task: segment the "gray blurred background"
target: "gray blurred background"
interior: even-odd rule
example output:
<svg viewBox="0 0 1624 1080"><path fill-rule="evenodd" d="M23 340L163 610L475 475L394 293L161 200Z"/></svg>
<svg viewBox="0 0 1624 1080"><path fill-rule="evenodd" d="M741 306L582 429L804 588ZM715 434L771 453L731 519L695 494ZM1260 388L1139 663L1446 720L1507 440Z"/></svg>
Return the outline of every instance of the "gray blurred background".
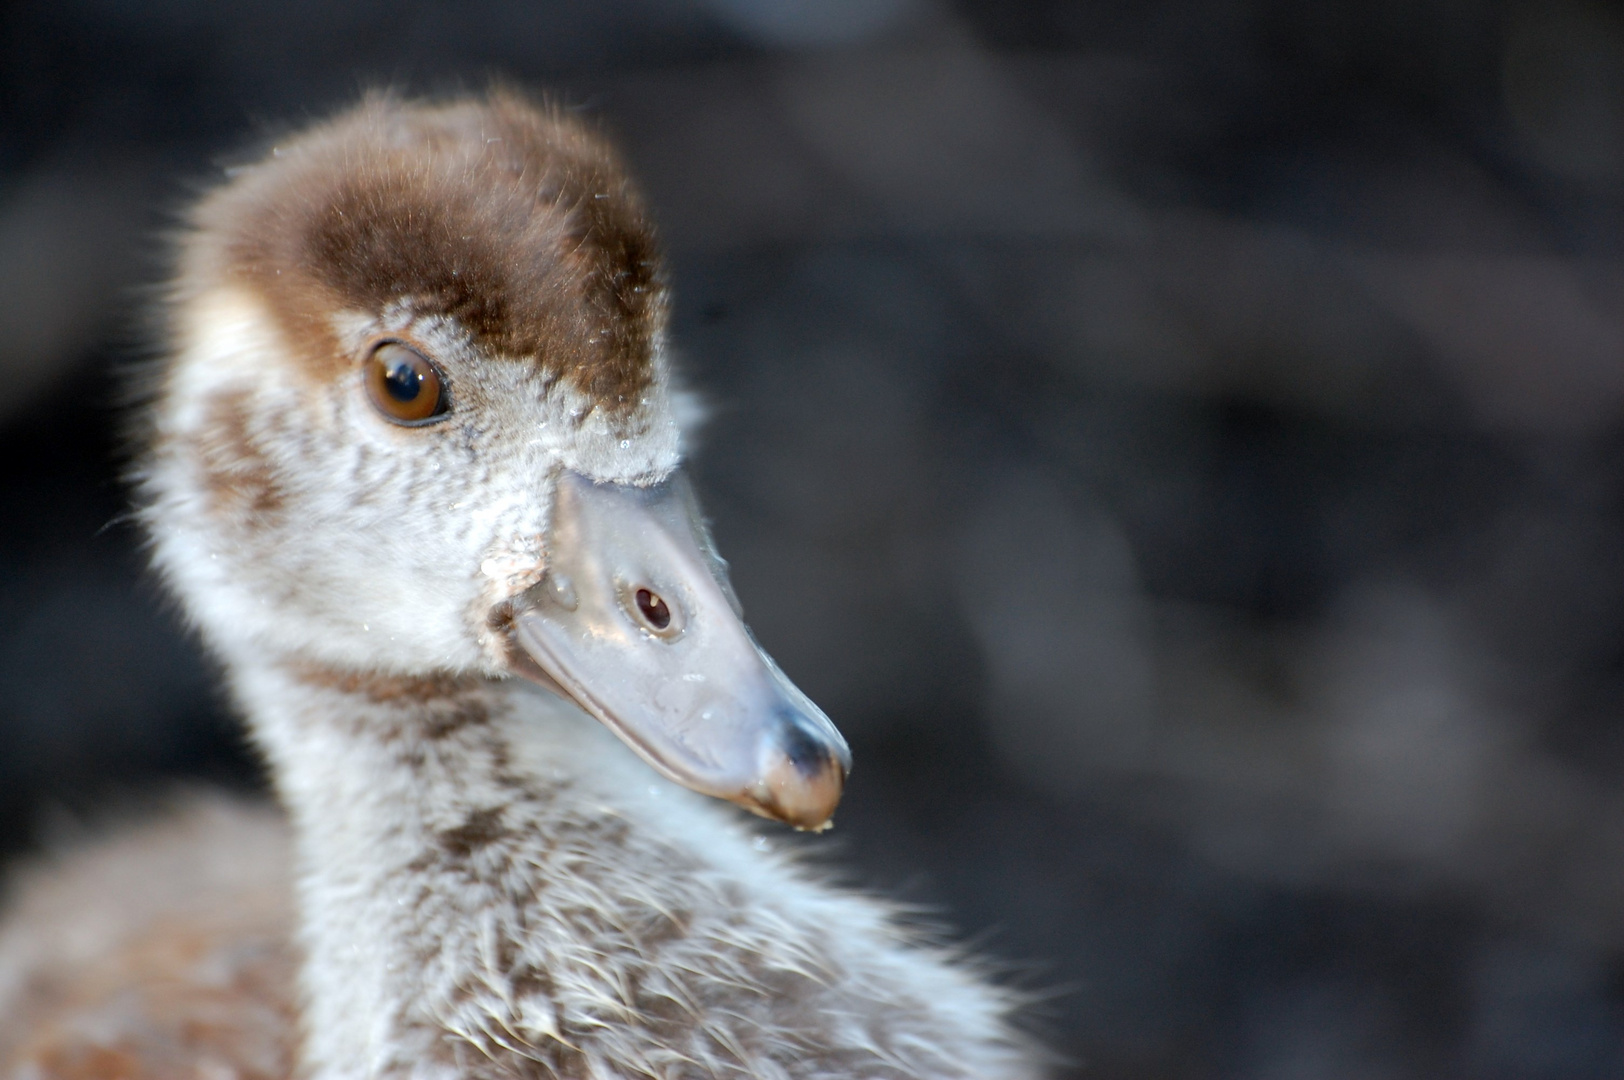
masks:
<svg viewBox="0 0 1624 1080"><path fill-rule="evenodd" d="M758 636L852 738L857 765L835 837L851 878L932 907L1040 1000L1032 1021L1089 1078L1624 1078L1624 11L1587 0L1097 0L501 0L239 3L228 0L16 0L0 12L0 854L23 852L58 821L181 779L260 783L205 664L143 575L138 535L119 520L115 367L140 355L139 313L174 212L242 149L384 83L420 92L482 86L492 74L555 91L617 134L655 206L675 271L677 344L690 379L714 407L695 470Z"/></svg>

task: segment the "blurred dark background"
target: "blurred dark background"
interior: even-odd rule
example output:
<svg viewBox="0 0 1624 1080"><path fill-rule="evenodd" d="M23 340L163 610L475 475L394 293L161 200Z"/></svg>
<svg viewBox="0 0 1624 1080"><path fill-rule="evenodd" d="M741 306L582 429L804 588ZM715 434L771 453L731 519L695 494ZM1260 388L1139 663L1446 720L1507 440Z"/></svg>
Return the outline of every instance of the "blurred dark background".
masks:
<svg viewBox="0 0 1624 1080"><path fill-rule="evenodd" d="M235 151L386 83L419 92L482 86L491 74L554 90L618 135L656 208L675 270L677 343L692 382L714 406L695 469L758 636L850 735L858 763L836 835L857 880L934 907L1042 999L1034 1021L1087 1078L1624 1078L1624 10L1586 0L1097 0L513 0L238 3L219 0L20 0L0 11L0 854L24 852L51 822L177 779L259 782L205 664L143 575L139 536L119 519L115 366L139 357L142 288L162 278L160 232Z"/></svg>

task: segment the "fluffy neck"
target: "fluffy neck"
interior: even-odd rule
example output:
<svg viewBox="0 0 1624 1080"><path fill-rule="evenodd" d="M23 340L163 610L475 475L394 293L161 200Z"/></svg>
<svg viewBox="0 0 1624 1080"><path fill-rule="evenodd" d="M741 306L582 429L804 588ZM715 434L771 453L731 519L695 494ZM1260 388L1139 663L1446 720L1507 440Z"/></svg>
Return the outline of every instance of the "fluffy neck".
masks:
<svg viewBox="0 0 1624 1080"><path fill-rule="evenodd" d="M878 904L821 887L774 849L777 841L743 829L737 812L660 780L591 719L540 690L515 681L347 676L307 667L262 662L234 667L234 681L294 822L299 863L306 1027L303 1074L314 1080L747 1075L789 1078L1030 1077L1030 1059L1002 1022L1006 999L929 949L909 947Z"/></svg>
<svg viewBox="0 0 1624 1080"><path fill-rule="evenodd" d="M700 831L716 834L722 853L743 840L712 812L644 769L574 709L520 683L477 679L356 676L297 664L263 664L236 669L236 685L294 823L299 861L305 974L307 1067L317 1076L473 1075L507 1057L538 1060L567 1076L582 1066L569 1029L624 1022L631 1004L607 955L641 957L649 940L675 933L670 897L660 895L659 881L693 871L693 859L663 839L654 803L681 817L710 817ZM586 948L585 968L567 956L577 946Z"/></svg>

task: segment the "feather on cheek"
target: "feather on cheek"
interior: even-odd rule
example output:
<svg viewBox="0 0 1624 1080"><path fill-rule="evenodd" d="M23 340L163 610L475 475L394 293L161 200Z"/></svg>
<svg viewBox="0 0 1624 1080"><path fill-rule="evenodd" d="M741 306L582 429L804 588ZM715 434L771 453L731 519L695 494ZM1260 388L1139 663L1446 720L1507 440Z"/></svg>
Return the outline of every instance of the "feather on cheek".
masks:
<svg viewBox="0 0 1624 1080"><path fill-rule="evenodd" d="M204 420L197 438L197 451L204 491L212 514L239 532L253 533L271 528L280 528L285 518L288 500L284 481L251 436L248 425L252 410L251 394L245 390L227 390L214 395L203 405Z"/></svg>

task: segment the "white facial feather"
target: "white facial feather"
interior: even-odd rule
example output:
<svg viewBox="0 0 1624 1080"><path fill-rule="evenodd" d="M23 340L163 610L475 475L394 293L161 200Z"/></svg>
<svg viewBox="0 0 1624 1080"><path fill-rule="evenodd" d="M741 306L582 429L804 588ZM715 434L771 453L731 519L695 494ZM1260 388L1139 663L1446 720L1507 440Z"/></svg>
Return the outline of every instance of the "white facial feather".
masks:
<svg viewBox="0 0 1624 1080"><path fill-rule="evenodd" d="M222 287L188 306L160 412L158 445L144 486L156 496L148 515L157 541L157 561L215 644L231 651L264 647L350 668L404 671L487 668L497 661L476 637L491 608L539 580L552 483L561 468L613 483L650 483L664 478L678 463L680 435L667 395L664 360L630 424L613 422L566 382L540 380L535 364L482 356L449 319L413 319L408 304L398 305L374 320L353 312L335 318L357 355L354 375L323 386L288 362L290 346L261 301L242 289ZM273 461L283 502L280 524L258 519L251 541L201 495L210 485L200 453L214 404L234 397L245 401L255 449ZM449 418L431 427L405 428L387 422L368 403L359 374L365 343L381 334L399 334L421 343L443 368L454 405Z"/></svg>

